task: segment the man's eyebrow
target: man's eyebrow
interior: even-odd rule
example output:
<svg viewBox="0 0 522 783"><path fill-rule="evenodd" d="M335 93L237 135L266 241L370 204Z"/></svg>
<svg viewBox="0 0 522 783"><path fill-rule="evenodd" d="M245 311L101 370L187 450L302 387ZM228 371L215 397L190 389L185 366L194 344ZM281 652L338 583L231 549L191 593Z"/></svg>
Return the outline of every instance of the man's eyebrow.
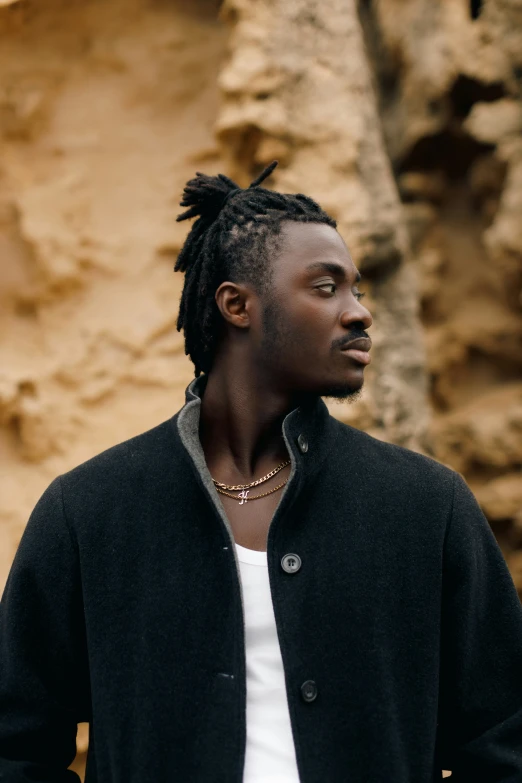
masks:
<svg viewBox="0 0 522 783"><path fill-rule="evenodd" d="M344 266L333 262L314 262L306 267L306 271L324 271L340 277L346 280L346 270ZM354 282L358 284L361 280L361 275L358 271Z"/></svg>

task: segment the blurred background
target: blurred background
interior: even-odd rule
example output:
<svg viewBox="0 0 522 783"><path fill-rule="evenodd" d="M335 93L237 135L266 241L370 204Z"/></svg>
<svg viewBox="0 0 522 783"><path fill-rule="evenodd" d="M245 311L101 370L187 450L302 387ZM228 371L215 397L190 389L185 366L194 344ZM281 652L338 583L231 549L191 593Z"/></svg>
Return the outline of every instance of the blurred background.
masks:
<svg viewBox="0 0 522 783"><path fill-rule="evenodd" d="M182 276L171 271L188 227L174 222L184 184L197 170L232 175L243 187L274 157L281 162L268 187L310 195L339 220L339 228L363 274L373 320L373 360L362 399L353 405L331 404L332 414L377 436L431 455L463 473L488 517L522 597L522 0L322 0L15 0L0 0L0 535L0 591L30 512L51 479L104 449L174 415L194 374L175 326ZM86 725L81 725L75 769L82 773L88 739Z"/></svg>

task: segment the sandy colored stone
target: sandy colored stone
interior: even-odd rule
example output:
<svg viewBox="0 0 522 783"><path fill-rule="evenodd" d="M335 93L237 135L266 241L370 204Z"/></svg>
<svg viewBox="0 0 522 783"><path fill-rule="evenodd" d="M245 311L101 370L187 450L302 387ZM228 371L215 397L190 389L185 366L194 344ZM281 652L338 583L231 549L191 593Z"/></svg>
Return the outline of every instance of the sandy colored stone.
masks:
<svg viewBox="0 0 522 783"><path fill-rule="evenodd" d="M41 4L27 1L0 12L0 126L3 148L0 193L0 460L10 468L0 474L1 582L2 586L31 507L53 477L117 442L145 430L173 414L183 402L183 391L193 374L175 325L182 278L171 271L187 229L174 221L184 183L200 166L212 172L223 169L212 133L219 99L216 77L223 54L225 31L217 18L215 5L202 3L193 11L181 3L154 6L138 0L75 4L54 0Z"/></svg>
<svg viewBox="0 0 522 783"><path fill-rule="evenodd" d="M406 201L424 201L433 202L437 204L442 202L448 186L447 177L440 171L431 172L409 171L402 174L398 179L399 190L402 198Z"/></svg>
<svg viewBox="0 0 522 783"><path fill-rule="evenodd" d="M436 455L442 461L451 465L460 472L471 477L476 469L486 473L488 468L498 472L499 468L509 472L512 467L522 464L522 383L514 383L488 393L479 395L475 401L467 405L465 412L459 408L443 416L439 416L433 424L434 436L437 450Z"/></svg>
<svg viewBox="0 0 522 783"><path fill-rule="evenodd" d="M512 136L519 136L522 131L522 102L512 99L500 99L491 103L477 103L473 107L463 126L467 132L479 141L491 144L497 144Z"/></svg>
<svg viewBox="0 0 522 783"><path fill-rule="evenodd" d="M495 0L481 5L473 19L470 4L452 0L441 5L422 0L403 2L380 0L361 6L361 17L379 96L379 105L388 152L395 168L405 205L418 276L433 413L431 440L434 454L463 473L481 498L492 523L518 520L516 484L521 459L520 384L522 377L522 113L520 78L522 66L522 7L517 3ZM506 552L521 545L515 537L501 539ZM432 189L436 182L444 182L444 188Z"/></svg>
<svg viewBox="0 0 522 783"><path fill-rule="evenodd" d="M520 596L522 596L522 551L520 550L508 554L507 559L511 574Z"/></svg>
<svg viewBox="0 0 522 783"><path fill-rule="evenodd" d="M421 262L418 266L423 303L421 314L427 332L428 362L433 379L436 407L453 408L502 381L510 382L522 374L520 343L522 275L522 158L520 76L522 65L522 8L519 3L495 0L481 5L477 18L473 18L470 5L456 0L437 5L425 0L402 2L378 0L361 6L365 35L379 93L381 116L388 149L406 200L423 198L438 206L436 217L423 214L416 204L408 204L412 237ZM429 192L428 182L443 177L447 186L437 202ZM460 355L463 361L456 374L453 359ZM448 340L438 341L439 333L445 332ZM437 293L436 267L440 273Z"/></svg>
<svg viewBox="0 0 522 783"><path fill-rule="evenodd" d="M500 477L489 482L477 489L476 496L482 508L489 519L493 521L511 519L522 516L522 472L518 471Z"/></svg>
<svg viewBox="0 0 522 783"><path fill-rule="evenodd" d="M522 9L520 4L506 0L492 0L483 4L479 18L472 19L470 4L455 0L436 4L428 0L375 0L370 4L362 4L362 13L378 79L382 87L382 115L390 151L393 159L405 156L415 144L446 129L454 114L452 103L460 97L455 88L471 93L457 109L464 112L468 100L480 101L482 95L489 100L503 97L507 91L517 94L516 67L522 64Z"/></svg>

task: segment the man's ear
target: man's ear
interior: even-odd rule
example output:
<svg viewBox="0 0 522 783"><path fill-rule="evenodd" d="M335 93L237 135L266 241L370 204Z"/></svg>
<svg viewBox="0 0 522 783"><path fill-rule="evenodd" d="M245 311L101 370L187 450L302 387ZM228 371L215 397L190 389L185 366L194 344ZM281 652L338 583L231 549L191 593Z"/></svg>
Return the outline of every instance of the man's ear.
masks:
<svg viewBox="0 0 522 783"><path fill-rule="evenodd" d="M252 292L247 286L228 281L224 281L218 288L215 295L215 300L221 314L226 322L239 328L245 328L249 327L251 322L249 313L250 303Z"/></svg>

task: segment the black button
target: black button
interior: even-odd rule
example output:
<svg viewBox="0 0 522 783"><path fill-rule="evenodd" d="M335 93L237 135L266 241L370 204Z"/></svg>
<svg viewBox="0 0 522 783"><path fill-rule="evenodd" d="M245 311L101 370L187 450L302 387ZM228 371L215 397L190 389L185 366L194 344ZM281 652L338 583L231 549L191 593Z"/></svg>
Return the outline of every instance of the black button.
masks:
<svg viewBox="0 0 522 783"><path fill-rule="evenodd" d="M285 555L281 560L281 565L283 569L286 573L293 574L300 570L302 563L301 559L298 555L290 553Z"/></svg>
<svg viewBox="0 0 522 783"><path fill-rule="evenodd" d="M302 453L306 453L308 450L308 442L304 435L300 434L297 439L297 441L299 448Z"/></svg>
<svg viewBox="0 0 522 783"><path fill-rule="evenodd" d="M310 680L304 682L301 686L301 693L302 697L305 702L313 702L317 698L318 692L317 686L315 682Z"/></svg>

